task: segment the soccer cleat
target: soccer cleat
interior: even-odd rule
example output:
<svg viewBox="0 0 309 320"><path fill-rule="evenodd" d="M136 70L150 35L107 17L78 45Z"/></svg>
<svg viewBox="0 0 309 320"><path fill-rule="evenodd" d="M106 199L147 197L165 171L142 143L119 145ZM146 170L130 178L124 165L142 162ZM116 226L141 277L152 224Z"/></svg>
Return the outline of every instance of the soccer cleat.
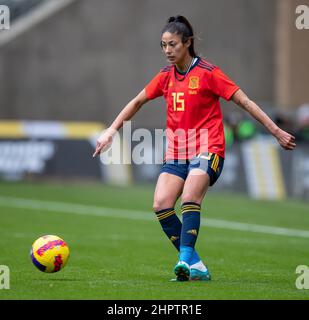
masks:
<svg viewBox="0 0 309 320"><path fill-rule="evenodd" d="M190 281L210 281L211 279L211 275L208 270L204 271L204 272L194 268L191 268L190 271Z"/></svg>
<svg viewBox="0 0 309 320"><path fill-rule="evenodd" d="M175 265L174 272L176 276L176 281L188 281L190 277L190 270L189 266L186 262L180 261Z"/></svg>

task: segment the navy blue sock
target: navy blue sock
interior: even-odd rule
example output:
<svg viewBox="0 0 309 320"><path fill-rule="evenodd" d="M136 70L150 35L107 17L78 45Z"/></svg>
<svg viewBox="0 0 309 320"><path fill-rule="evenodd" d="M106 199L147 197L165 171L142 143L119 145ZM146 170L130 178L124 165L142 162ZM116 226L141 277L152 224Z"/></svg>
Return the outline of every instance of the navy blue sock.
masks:
<svg viewBox="0 0 309 320"><path fill-rule="evenodd" d="M169 208L167 209L161 210L157 212L156 213L156 214L164 232L178 251L180 251L180 238L181 234L182 224L180 220L176 214L174 210L174 208ZM194 250L191 257L190 265L194 264L200 261L201 260L197 252Z"/></svg>
<svg viewBox="0 0 309 320"><path fill-rule="evenodd" d="M180 250L180 238L182 226L182 224L175 212L174 208L170 208L162 210L161 210L155 213L161 225L163 230L167 236L171 241L178 251Z"/></svg>
<svg viewBox="0 0 309 320"><path fill-rule="evenodd" d="M196 203L192 202L187 202L182 204L181 210L183 219L180 241L180 249L179 260L184 261L189 264L192 264L191 260L193 256L195 244L196 242L200 226L200 205Z"/></svg>

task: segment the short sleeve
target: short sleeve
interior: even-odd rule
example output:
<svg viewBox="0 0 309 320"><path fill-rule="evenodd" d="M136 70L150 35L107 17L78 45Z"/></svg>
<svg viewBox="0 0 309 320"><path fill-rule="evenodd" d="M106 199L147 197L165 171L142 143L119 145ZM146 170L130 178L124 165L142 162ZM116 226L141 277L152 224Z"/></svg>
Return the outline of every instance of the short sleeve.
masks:
<svg viewBox="0 0 309 320"><path fill-rule="evenodd" d="M232 96L239 88L229 77L222 72L220 68L215 68L211 73L211 77L209 85L210 85L210 89L217 95L225 99L226 100L230 100Z"/></svg>
<svg viewBox="0 0 309 320"><path fill-rule="evenodd" d="M162 76L163 75L160 71L146 86L145 89L147 98L150 100L151 100L163 95Z"/></svg>

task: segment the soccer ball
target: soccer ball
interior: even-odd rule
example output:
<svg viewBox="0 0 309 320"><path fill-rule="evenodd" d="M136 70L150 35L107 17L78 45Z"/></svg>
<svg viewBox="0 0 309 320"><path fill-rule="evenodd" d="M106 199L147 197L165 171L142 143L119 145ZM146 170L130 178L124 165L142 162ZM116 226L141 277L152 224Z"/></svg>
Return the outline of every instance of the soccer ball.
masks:
<svg viewBox="0 0 309 320"><path fill-rule="evenodd" d="M52 273L57 272L64 268L68 260L69 256L69 248L65 241L59 237L54 235L46 235L37 239L33 244L31 248L30 255L33 263L40 271L48 273Z"/></svg>

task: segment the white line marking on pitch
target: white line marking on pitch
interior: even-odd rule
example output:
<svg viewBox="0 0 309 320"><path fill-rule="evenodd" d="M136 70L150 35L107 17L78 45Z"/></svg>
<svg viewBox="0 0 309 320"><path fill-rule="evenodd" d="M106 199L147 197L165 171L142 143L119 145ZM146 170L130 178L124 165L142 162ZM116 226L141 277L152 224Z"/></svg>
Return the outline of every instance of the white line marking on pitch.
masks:
<svg viewBox="0 0 309 320"><path fill-rule="evenodd" d="M34 200L14 197L0 196L0 206L22 209L28 209L41 210L53 212L59 212L73 214L106 217L113 217L136 220L156 221L154 214L150 211L141 211L111 208L78 204L52 201L38 200ZM262 233L266 234L287 236L305 238L309 238L309 230L302 230L253 224L229 221L216 219L202 218L201 223L202 226L250 232Z"/></svg>

